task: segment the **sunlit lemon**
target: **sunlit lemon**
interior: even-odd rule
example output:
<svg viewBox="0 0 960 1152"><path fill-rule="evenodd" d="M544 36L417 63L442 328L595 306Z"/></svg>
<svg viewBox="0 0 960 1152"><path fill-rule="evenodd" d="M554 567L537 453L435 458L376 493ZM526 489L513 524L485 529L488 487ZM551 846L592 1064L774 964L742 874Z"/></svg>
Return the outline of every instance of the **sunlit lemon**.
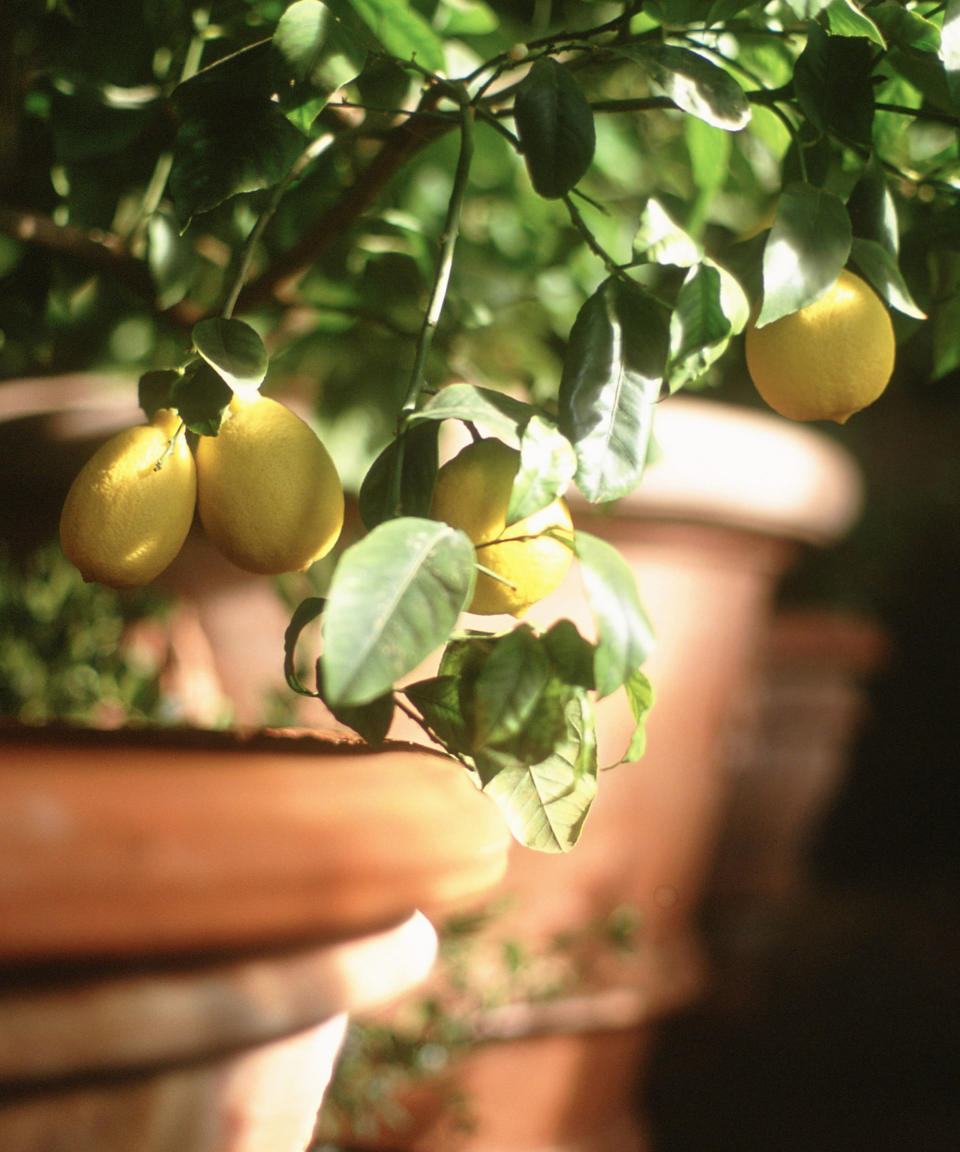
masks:
<svg viewBox="0 0 960 1152"><path fill-rule="evenodd" d="M258 394L250 396L234 395L217 436L200 436L196 449L198 476L198 510L203 527L220 551L238 566L254 573L271 574L304 570L333 547L343 526L344 494L333 461L314 431L284 404Z"/></svg>
<svg viewBox="0 0 960 1152"><path fill-rule="evenodd" d="M471 443L439 470L430 515L464 531L474 544L479 567L475 591L469 610L481 614L507 613L519 616L558 586L572 561L573 528L566 503L559 498L531 515L507 526L506 515L513 485L519 466L519 453L493 437Z"/></svg>
<svg viewBox="0 0 960 1152"><path fill-rule="evenodd" d="M746 364L760 396L777 412L796 421L833 420L841 423L877 399L886 388L894 368L895 344L891 319L884 304L865 281L845 269L830 289L811 305L758 329L753 318L746 331Z"/></svg>
<svg viewBox="0 0 960 1152"><path fill-rule="evenodd" d="M197 491L196 468L177 412L166 409L157 412L150 423L123 430L101 446L84 466L71 485L61 513L60 538L63 551L87 581L95 581L118 589L148 584L164 570L180 551L193 520Z"/></svg>

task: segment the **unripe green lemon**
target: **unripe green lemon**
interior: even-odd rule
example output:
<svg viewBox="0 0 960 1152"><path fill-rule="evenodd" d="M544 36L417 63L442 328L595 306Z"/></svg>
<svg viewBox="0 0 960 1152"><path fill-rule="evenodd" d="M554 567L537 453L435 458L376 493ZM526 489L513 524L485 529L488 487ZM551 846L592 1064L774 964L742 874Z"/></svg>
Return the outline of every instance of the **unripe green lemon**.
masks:
<svg viewBox="0 0 960 1152"><path fill-rule="evenodd" d="M519 466L519 453L494 437L473 442L439 469L430 516L465 532L475 546L477 564L497 575L479 572L470 611L479 614L509 613L518 616L559 586L572 560L573 527L566 503L561 499L508 526L506 517L511 491Z"/></svg>
<svg viewBox="0 0 960 1152"><path fill-rule="evenodd" d="M753 318L746 331L745 346L747 366L757 390L770 407L782 415L798 421L833 420L841 423L877 399L886 387L893 370L895 354L894 330L886 307L865 281L845 269L827 293L809 306L758 329Z"/></svg>
<svg viewBox="0 0 960 1152"><path fill-rule="evenodd" d="M62 550L87 581L96 581L115 588L142 586L153 580L171 563L181 548L193 521L197 489L196 468L177 412L168 409L157 411L150 423L123 430L102 445L75 478L64 503L59 524Z"/></svg>
<svg viewBox="0 0 960 1152"><path fill-rule="evenodd" d="M334 547L343 525L344 501L340 480L329 454L312 429L285 405L258 394L251 396L234 396L217 435L200 437L196 449L198 476L198 512L204 528L219 550L241 568L262 575L304 570Z"/></svg>

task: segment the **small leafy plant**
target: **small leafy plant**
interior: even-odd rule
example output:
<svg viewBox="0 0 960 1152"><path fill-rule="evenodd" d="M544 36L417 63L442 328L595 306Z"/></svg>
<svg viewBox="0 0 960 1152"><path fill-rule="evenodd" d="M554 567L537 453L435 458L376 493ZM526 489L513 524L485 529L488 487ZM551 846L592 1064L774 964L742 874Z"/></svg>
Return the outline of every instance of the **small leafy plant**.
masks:
<svg viewBox="0 0 960 1152"><path fill-rule="evenodd" d="M112 330L113 354L138 337L143 410L175 409L192 436L216 436L234 393L252 395L269 379L324 376L320 421L358 499L364 534L338 553L327 590L296 608L285 639L287 680L294 691L322 698L337 718L374 743L384 740L398 708L415 719L501 804L515 836L536 849L564 852L576 842L598 785L594 700L626 691L638 728L623 759L638 758L653 691L642 670L653 640L631 572L612 547L579 529L572 544L596 625L590 639L565 619L542 631L523 621L504 630L460 629L476 581L477 555L467 535L430 515L444 422L459 422L520 452L508 519L519 522L574 487L591 504L614 502L637 488L651 455L656 403L681 389L710 385L738 354L747 324L769 325L818 301L851 263L897 317L899 331L913 337L925 315L931 374L944 374L960 364L956 324L960 267L950 230L959 178L960 8L952 3L835 0L555 3L538 29L511 4L475 0L240 0L208 5L56 3L23 3L23 121L42 127L54 157L54 213L0 207L14 284L36 251L67 260L48 293L61 309L60 340ZM302 670L301 633L319 620L322 646ZM106 47L112 20L131 48L122 70ZM76 267L114 273L92 302ZM411 674L440 649L438 673L411 683ZM27 184L18 203L52 199Z"/></svg>

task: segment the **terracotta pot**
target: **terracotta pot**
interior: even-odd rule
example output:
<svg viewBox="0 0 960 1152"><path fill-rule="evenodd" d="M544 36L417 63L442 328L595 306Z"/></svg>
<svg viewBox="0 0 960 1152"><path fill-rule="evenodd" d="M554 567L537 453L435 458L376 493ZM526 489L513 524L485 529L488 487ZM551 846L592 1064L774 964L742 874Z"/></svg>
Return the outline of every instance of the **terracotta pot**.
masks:
<svg viewBox="0 0 960 1152"><path fill-rule="evenodd" d="M383 1003L423 980L435 959L435 932L418 908L434 916L476 900L497 884L505 866L506 838L499 815L452 761L424 749L398 744L379 752L309 735L55 730L0 727L0 1147L10 1152L303 1152L350 1011Z"/></svg>
<svg viewBox="0 0 960 1152"><path fill-rule="evenodd" d="M455 1129L448 1109L423 1106L421 1088L407 1128L350 1145L427 1152L540 1152L634 1152L645 1145L641 1119L634 1111L644 1054L657 1019L696 998L708 973L694 918L706 886L726 803L721 734L765 632L778 579L801 546L826 546L844 533L860 509L860 475L844 452L818 433L766 415L676 396L660 405L655 428L663 453L632 496L603 511L575 505L576 525L613 543L632 567L658 643L647 669L656 691L644 759L602 774L599 793L579 843L569 855L547 857L513 847L505 887L510 904L482 937L519 944L522 954L537 955L561 935L572 935L626 906L637 913L640 925L637 947L630 957L597 954L591 983L551 1006L520 1006L519 1024L498 1036L497 1020L475 1022L481 1042L437 1086L442 1093L452 1081L467 1103L474 1127ZM627 745L634 721L620 694L599 704L600 764L616 762ZM590 634L590 614L575 571L558 591L531 611L528 618L545 624L566 616Z"/></svg>

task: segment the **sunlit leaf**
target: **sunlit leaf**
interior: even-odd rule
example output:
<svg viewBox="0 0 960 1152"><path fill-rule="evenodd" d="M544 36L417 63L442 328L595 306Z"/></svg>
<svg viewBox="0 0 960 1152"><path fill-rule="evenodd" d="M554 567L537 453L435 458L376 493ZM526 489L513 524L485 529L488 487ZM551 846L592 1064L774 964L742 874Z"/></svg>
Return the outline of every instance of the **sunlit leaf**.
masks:
<svg viewBox="0 0 960 1152"><path fill-rule="evenodd" d="M881 48L886 47L883 36L876 24L850 0L832 0L825 10L830 31L834 35L853 37L863 37L874 42Z"/></svg>
<svg viewBox="0 0 960 1152"><path fill-rule="evenodd" d="M743 89L733 76L693 50L672 45L642 43L618 47L618 51L636 61L646 72L652 84L684 111L718 128L728 131L739 131L751 120L750 104Z"/></svg>
<svg viewBox="0 0 960 1152"><path fill-rule="evenodd" d="M949 0L946 6L941 33L940 55L945 68L947 84L954 109L960 109L960 0Z"/></svg>
<svg viewBox="0 0 960 1152"><path fill-rule="evenodd" d="M763 302L757 323L762 326L807 306L826 292L837 279L849 256L852 239L850 220L843 202L833 194L808 184L797 183L789 186L781 194L774 223L765 244L763 258Z"/></svg>
<svg viewBox="0 0 960 1152"><path fill-rule="evenodd" d="M447 639L459 615L472 596L475 573L474 548L467 535L439 522L404 516L384 523L344 552L333 574L323 621L323 653L321 665L324 697L333 707L363 704L382 695Z"/></svg>
<svg viewBox="0 0 960 1152"><path fill-rule="evenodd" d="M519 447L521 432L536 410L531 405L500 392L467 384L455 384L444 388L427 402L418 412L411 414L410 425L426 420L432 421L454 419L477 424L512 447Z"/></svg>
<svg viewBox="0 0 960 1152"><path fill-rule="evenodd" d="M702 262L690 269L679 292L670 320L670 356L666 377L671 392L699 379L726 349L733 328L723 308L720 273L716 267Z"/></svg>
<svg viewBox="0 0 960 1152"><path fill-rule="evenodd" d="M595 145L595 132L592 108L569 70L550 57L543 57L536 61L516 92L514 104L514 116L517 132L533 187L544 198L556 198L567 194L583 176L592 161Z"/></svg>
<svg viewBox="0 0 960 1152"><path fill-rule="evenodd" d="M698 242L679 226L656 199L652 197L645 204L633 242L634 251L652 262L681 267L688 267L698 262L702 256L702 249Z"/></svg>
<svg viewBox="0 0 960 1152"><path fill-rule="evenodd" d="M605 541L578 530L575 534L575 551L579 560L585 589L596 624L598 637L594 662L596 690L600 698L610 695L629 680L648 657L654 646L653 632L641 604L632 570L617 550Z"/></svg>
<svg viewBox="0 0 960 1152"><path fill-rule="evenodd" d="M623 757L624 762L631 763L641 759L646 749L646 721L654 702L654 692L653 687L647 676L639 668L625 683L624 687L636 727Z"/></svg>
<svg viewBox="0 0 960 1152"><path fill-rule="evenodd" d="M396 0L327 0L328 5L339 17L352 12L363 24L376 41L388 54L404 60L413 60L429 71L441 73L445 66L443 43L427 21L410 4Z"/></svg>
<svg viewBox="0 0 960 1152"><path fill-rule="evenodd" d="M886 40L894 44L921 52L936 53L940 47L940 29L934 23L915 11L906 8L895 0L887 0L870 8L870 17L880 29Z"/></svg>
<svg viewBox="0 0 960 1152"><path fill-rule="evenodd" d="M222 378L234 391L243 392L256 391L265 378L269 362L267 351L258 333L248 324L239 320L217 317L199 321L192 330L192 339L197 352Z"/></svg>
<svg viewBox="0 0 960 1152"><path fill-rule="evenodd" d="M915 302L901 273L895 257L886 247L876 241L855 237L850 254L866 278L891 307L916 319L925 319L926 315Z"/></svg>
<svg viewBox="0 0 960 1152"><path fill-rule="evenodd" d="M544 508L567 490L576 472L577 459L572 445L553 424L534 414L525 428L520 443L520 465L512 487L505 522L508 526Z"/></svg>
<svg viewBox="0 0 960 1152"><path fill-rule="evenodd" d="M499 17L496 11L481 0L441 0L433 17L433 25L436 31L445 36L463 36L486 35L496 30L499 25Z"/></svg>
<svg viewBox="0 0 960 1152"><path fill-rule="evenodd" d="M666 364L669 337L666 317L641 288L611 277L583 305L571 332L559 390L560 428L574 445L578 463L576 482L582 494L592 502L614 499L631 492L639 481L645 465L655 403L659 395Z"/></svg>

